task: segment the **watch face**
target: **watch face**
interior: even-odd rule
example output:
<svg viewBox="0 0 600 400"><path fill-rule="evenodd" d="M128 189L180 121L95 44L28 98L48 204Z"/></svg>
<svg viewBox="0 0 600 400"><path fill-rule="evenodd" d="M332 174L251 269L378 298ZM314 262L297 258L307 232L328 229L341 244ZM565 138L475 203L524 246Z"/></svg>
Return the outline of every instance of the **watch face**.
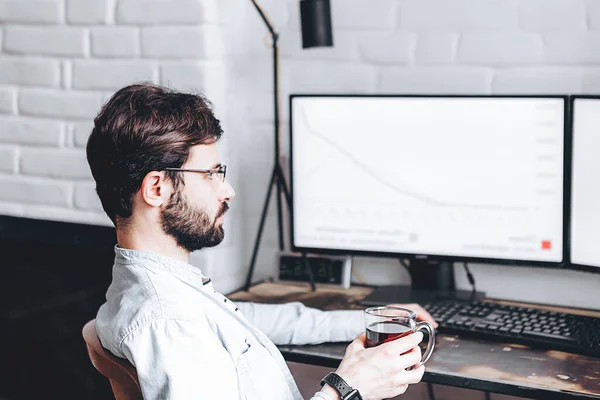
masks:
<svg viewBox="0 0 600 400"><path fill-rule="evenodd" d="M354 389L343 399L346 400L362 400L362 398L358 390Z"/></svg>

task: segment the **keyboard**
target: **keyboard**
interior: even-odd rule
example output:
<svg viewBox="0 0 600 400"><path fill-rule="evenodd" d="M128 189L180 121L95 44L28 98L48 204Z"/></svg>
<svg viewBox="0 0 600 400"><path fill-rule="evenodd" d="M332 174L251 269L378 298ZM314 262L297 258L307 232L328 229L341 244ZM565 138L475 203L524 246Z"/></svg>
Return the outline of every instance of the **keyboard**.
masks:
<svg viewBox="0 0 600 400"><path fill-rule="evenodd" d="M442 333L457 334L461 336L501 341L549 350L556 350L596 357L600 357L600 318L561 313L532 308L512 306L486 302L470 302L447 301L442 300L424 304L424 308L430 313L439 324L438 332Z"/></svg>

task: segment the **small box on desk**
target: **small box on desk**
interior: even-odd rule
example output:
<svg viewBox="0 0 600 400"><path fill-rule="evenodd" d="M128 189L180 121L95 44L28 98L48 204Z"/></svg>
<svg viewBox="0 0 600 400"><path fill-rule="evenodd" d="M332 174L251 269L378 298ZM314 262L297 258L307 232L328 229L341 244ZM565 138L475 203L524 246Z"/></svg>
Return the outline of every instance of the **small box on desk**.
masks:
<svg viewBox="0 0 600 400"><path fill-rule="evenodd" d="M312 271L315 283L330 284L338 285L346 289L350 287L351 275L351 258L349 257L314 255L306 255L306 258ZM306 270L304 257L298 253L281 253L279 267L279 280L284 281L309 282L310 278Z"/></svg>

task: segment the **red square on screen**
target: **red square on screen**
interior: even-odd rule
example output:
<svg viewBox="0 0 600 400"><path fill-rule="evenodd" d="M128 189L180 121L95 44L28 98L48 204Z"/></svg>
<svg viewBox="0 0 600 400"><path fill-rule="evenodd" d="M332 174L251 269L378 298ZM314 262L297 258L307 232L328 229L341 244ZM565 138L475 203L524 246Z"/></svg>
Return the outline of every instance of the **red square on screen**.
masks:
<svg viewBox="0 0 600 400"><path fill-rule="evenodd" d="M541 245L542 249L546 250L550 250L552 247L552 242L549 240L543 240L541 243Z"/></svg>

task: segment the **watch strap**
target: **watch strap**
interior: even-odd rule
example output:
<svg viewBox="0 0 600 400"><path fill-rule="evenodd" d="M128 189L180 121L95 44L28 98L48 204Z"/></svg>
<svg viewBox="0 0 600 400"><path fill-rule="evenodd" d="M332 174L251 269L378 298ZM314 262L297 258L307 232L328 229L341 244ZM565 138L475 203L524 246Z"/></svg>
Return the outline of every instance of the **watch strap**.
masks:
<svg viewBox="0 0 600 400"><path fill-rule="evenodd" d="M348 395L354 392L358 395L358 391L354 390L346 383L344 379L334 372L329 372L321 381L321 385L324 385L326 383L335 389L339 394L342 400L346 399ZM360 395L356 398L361 399Z"/></svg>

